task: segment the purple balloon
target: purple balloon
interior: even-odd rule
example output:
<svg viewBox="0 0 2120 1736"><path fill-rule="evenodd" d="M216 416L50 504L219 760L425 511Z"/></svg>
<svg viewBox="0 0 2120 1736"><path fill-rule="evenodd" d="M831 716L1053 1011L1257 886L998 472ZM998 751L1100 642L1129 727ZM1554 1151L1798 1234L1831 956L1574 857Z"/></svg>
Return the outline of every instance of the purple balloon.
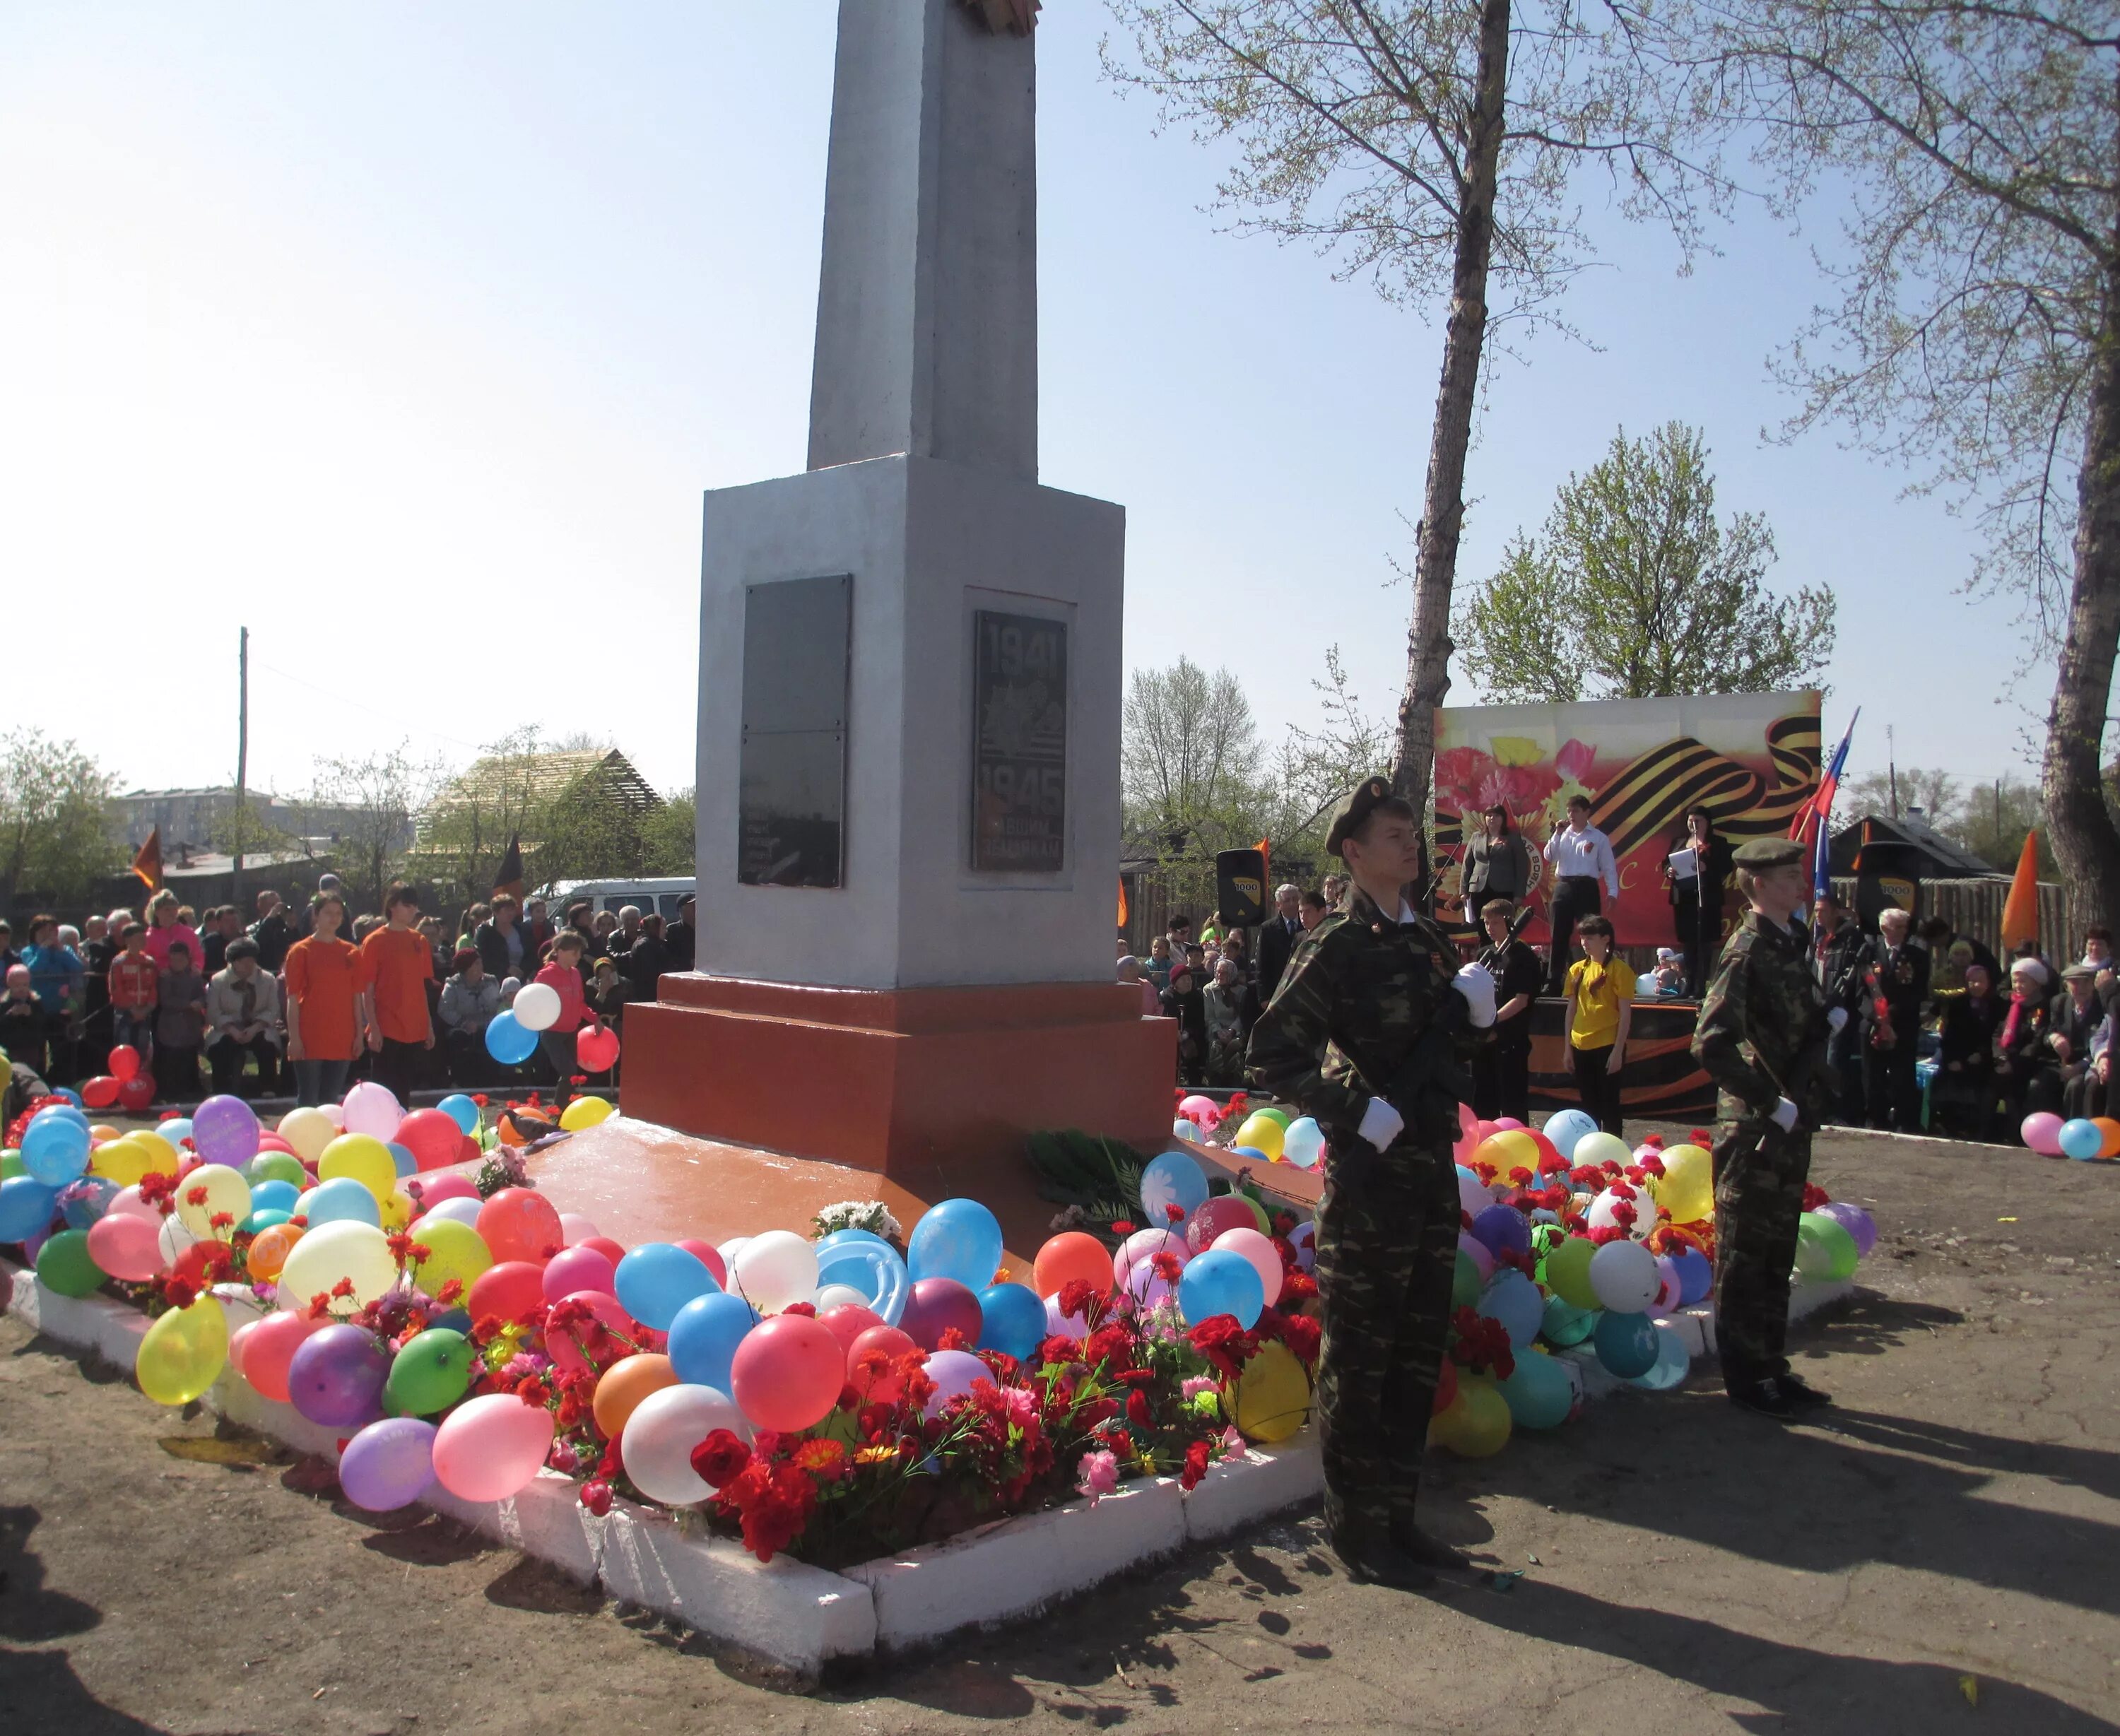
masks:
<svg viewBox="0 0 2120 1736"><path fill-rule="evenodd" d="M1494 1252L1527 1252L1531 1246L1531 1228L1527 1218L1513 1206L1498 1203L1480 1211L1473 1218L1469 1232Z"/></svg>
<svg viewBox="0 0 2120 1736"><path fill-rule="evenodd" d="M416 1501L434 1482L432 1457L436 1425L420 1418L404 1417L383 1419L367 1424L348 1443L339 1463L339 1479L343 1493L352 1505L372 1511L389 1511Z"/></svg>
<svg viewBox="0 0 2120 1736"><path fill-rule="evenodd" d="M960 1331L967 1344L976 1344L983 1329L983 1312L976 1294L961 1283L944 1277L918 1279L912 1287L899 1325L924 1350L937 1352L943 1332L952 1326Z"/></svg>
<svg viewBox="0 0 2120 1736"><path fill-rule="evenodd" d="M1174 1298L1175 1292L1173 1284L1156 1273L1154 1264L1155 1256L1151 1255L1134 1261L1124 1292L1145 1311Z"/></svg>
<svg viewBox="0 0 2120 1736"><path fill-rule="evenodd" d="M260 1129L255 1115L247 1102L234 1096L219 1095L202 1101L193 1118L191 1140L202 1160L233 1166L246 1164L260 1149Z"/></svg>
<svg viewBox="0 0 2120 1736"><path fill-rule="evenodd" d="M975 1380L993 1380L993 1373L979 1357L964 1349L935 1352L928 1358L925 1372L936 1385L936 1391L923 1408L923 1417L932 1418L953 1399L969 1393Z"/></svg>
<svg viewBox="0 0 2120 1736"><path fill-rule="evenodd" d="M298 1413L310 1422L336 1427L356 1427L377 1418L391 1357L372 1333L348 1323L326 1327L305 1339L295 1352L288 1368L289 1397Z"/></svg>
<svg viewBox="0 0 2120 1736"><path fill-rule="evenodd" d="M1878 1232L1873 1217L1865 1208L1843 1201L1829 1201L1820 1209L1820 1214L1829 1218L1839 1223L1848 1231L1857 1244L1859 1256L1867 1258L1875 1246Z"/></svg>

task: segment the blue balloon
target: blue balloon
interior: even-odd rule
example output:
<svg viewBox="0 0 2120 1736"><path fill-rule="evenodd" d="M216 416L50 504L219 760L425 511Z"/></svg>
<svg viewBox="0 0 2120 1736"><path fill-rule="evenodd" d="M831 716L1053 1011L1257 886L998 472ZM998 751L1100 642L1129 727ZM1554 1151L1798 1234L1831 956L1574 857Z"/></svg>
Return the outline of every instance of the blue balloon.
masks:
<svg viewBox="0 0 2120 1736"><path fill-rule="evenodd" d="M290 1221L292 1214L284 1209L270 1209L253 1211L237 1227L239 1230L254 1235L278 1224Z"/></svg>
<svg viewBox="0 0 2120 1736"><path fill-rule="evenodd" d="M1681 1384L1689 1372L1690 1358L1683 1339L1675 1330L1667 1327L1657 1327L1657 1357L1655 1362L1642 1374L1633 1377L1630 1384L1650 1390L1667 1390Z"/></svg>
<svg viewBox="0 0 2120 1736"><path fill-rule="evenodd" d="M386 1141L385 1144L393 1158L398 1177L401 1179L415 1175L419 1172L417 1160L409 1149L398 1143Z"/></svg>
<svg viewBox="0 0 2120 1736"><path fill-rule="evenodd" d="M467 1308L458 1307L444 1311L432 1317L429 1330L441 1329L452 1330L468 1335L472 1331L474 1323Z"/></svg>
<svg viewBox="0 0 2120 1736"><path fill-rule="evenodd" d="M83 1102L78 1093L70 1087L55 1088L53 1093L77 1110L83 1108Z"/></svg>
<svg viewBox="0 0 2120 1736"><path fill-rule="evenodd" d="M367 1186L349 1176L342 1176L323 1181L299 1198L299 1204L312 1229L327 1223L342 1221L358 1222L380 1228L379 1205Z"/></svg>
<svg viewBox="0 0 2120 1736"><path fill-rule="evenodd" d="M1531 1246L1531 1228L1524 1214L1513 1206L1498 1203L1483 1209L1473 1217L1470 1233L1494 1252L1527 1253Z"/></svg>
<svg viewBox="0 0 2120 1736"><path fill-rule="evenodd" d="M1244 1146L1232 1146L1231 1155L1263 1164L1272 1162L1267 1153L1257 1148Z"/></svg>
<svg viewBox="0 0 2120 1736"><path fill-rule="evenodd" d="M1564 1158L1572 1158L1575 1147L1583 1137L1598 1129L1595 1119L1582 1110L1571 1108L1557 1112L1548 1119L1542 1130Z"/></svg>
<svg viewBox="0 0 2120 1736"><path fill-rule="evenodd" d="M0 1181L0 1242L21 1243L48 1230L57 1205L57 1190L25 1174Z"/></svg>
<svg viewBox="0 0 2120 1736"><path fill-rule="evenodd" d="M721 1290L710 1270L693 1253L672 1243L644 1243L626 1252L616 1266L614 1288L620 1304L634 1319L653 1330L668 1332L680 1311L693 1301Z"/></svg>
<svg viewBox="0 0 2120 1736"><path fill-rule="evenodd" d="M85 1230L103 1216L109 1204L119 1191L118 1184L106 1177L87 1176L70 1185L62 1195L62 1207L68 1228Z"/></svg>
<svg viewBox="0 0 2120 1736"><path fill-rule="evenodd" d="M86 1128L91 1125L86 1113L77 1103L68 1101L47 1101L40 1108L33 1121L47 1115L55 1116L73 1121Z"/></svg>
<svg viewBox="0 0 2120 1736"><path fill-rule="evenodd" d="M937 1278L951 1279L976 1293L993 1282L1004 1256L1002 1232L993 1212L978 1201L960 1198L940 1201L920 1218L909 1241L907 1265L914 1281Z"/></svg>
<svg viewBox="0 0 2120 1736"><path fill-rule="evenodd" d="M1516 1355L1513 1373L1495 1383L1517 1426L1534 1429L1551 1429L1567 1421L1574 1407L1574 1386L1567 1367L1561 1359L1533 1351Z"/></svg>
<svg viewBox="0 0 2120 1736"><path fill-rule="evenodd" d="M1646 1313L1619 1313L1609 1309L1601 1314L1592 1339L1598 1361L1613 1374L1623 1379L1632 1379L1647 1373L1657 1365L1661 1348L1655 1324Z"/></svg>
<svg viewBox="0 0 2120 1736"><path fill-rule="evenodd" d="M870 1308L885 1324L896 1325L902 1317L910 1293L911 1281L904 1262L888 1243L867 1232L849 1230L825 1237L816 1245L820 1289L829 1284L845 1284L862 1293Z"/></svg>
<svg viewBox="0 0 2120 1736"><path fill-rule="evenodd" d="M172 1148L181 1151L183 1140L190 1138L192 1134L192 1121L186 1117L174 1117L159 1123L152 1130L169 1143Z"/></svg>
<svg viewBox="0 0 2120 1736"><path fill-rule="evenodd" d="M480 1127L481 1112L478 1107L468 1094L457 1093L444 1097L435 1106L456 1121L461 1130L467 1135L476 1133Z"/></svg>
<svg viewBox="0 0 2120 1736"><path fill-rule="evenodd" d="M685 1383L714 1386L720 1391L728 1392L731 1363L738 1344L762 1317L742 1297L717 1290L699 1296L681 1307L669 1327L667 1349L674 1373Z"/></svg>
<svg viewBox="0 0 2120 1736"><path fill-rule="evenodd" d="M281 1210L291 1213L295 1209L300 1191L295 1183L282 1179L272 1178L251 1183L251 1205L253 1211L268 1210Z"/></svg>
<svg viewBox="0 0 2120 1736"><path fill-rule="evenodd" d="M1507 1332L1513 1350L1522 1352L1537 1338L1545 1318L1546 1299L1533 1282L1520 1272L1510 1269L1498 1274L1476 1304L1476 1312L1501 1325Z"/></svg>
<svg viewBox="0 0 2120 1736"><path fill-rule="evenodd" d="M2062 1153L2070 1158L2085 1161L2096 1158L2103 1147L2103 1135L2090 1120L2076 1118L2066 1121L2059 1131L2058 1140Z"/></svg>
<svg viewBox="0 0 2120 1736"><path fill-rule="evenodd" d="M1179 1309L1187 1324L1193 1325L1220 1315L1234 1316L1241 1330L1249 1330L1264 1310L1263 1287L1257 1270L1241 1255L1227 1249L1210 1249L1184 1265L1178 1287Z"/></svg>
<svg viewBox="0 0 2120 1736"><path fill-rule="evenodd" d="M1022 1362L1029 1360L1047 1334L1047 1320L1044 1302L1030 1287L1013 1283L1001 1283L988 1287L979 1295L983 1316L978 1348L998 1352Z"/></svg>
<svg viewBox="0 0 2120 1736"><path fill-rule="evenodd" d="M512 1012L504 1011L495 1015L486 1028L485 1042L490 1056L504 1065L515 1065L528 1059L537 1047L537 1035L519 1025Z"/></svg>
<svg viewBox="0 0 2120 1736"><path fill-rule="evenodd" d="M88 1126L71 1109L40 1111L26 1130L20 1152L26 1176L52 1189L63 1186L81 1177L87 1169L91 1140Z"/></svg>
<svg viewBox="0 0 2120 1736"><path fill-rule="evenodd" d="M1578 1308L1557 1295L1547 1297L1544 1305L1541 1333L1550 1344L1564 1348L1579 1344L1593 1333L1598 1311Z"/></svg>
<svg viewBox="0 0 2120 1736"><path fill-rule="evenodd" d="M1179 1223L1188 1220L1209 1195L1207 1177L1197 1159L1184 1152L1169 1152L1152 1158L1141 1172L1139 1191L1146 1223L1160 1226L1169 1220L1168 1206L1179 1209Z"/></svg>
<svg viewBox="0 0 2120 1736"><path fill-rule="evenodd" d="M1698 1249L1681 1247L1671 1256L1680 1278L1680 1307L1690 1306L1706 1298L1713 1287L1713 1267L1707 1256Z"/></svg>

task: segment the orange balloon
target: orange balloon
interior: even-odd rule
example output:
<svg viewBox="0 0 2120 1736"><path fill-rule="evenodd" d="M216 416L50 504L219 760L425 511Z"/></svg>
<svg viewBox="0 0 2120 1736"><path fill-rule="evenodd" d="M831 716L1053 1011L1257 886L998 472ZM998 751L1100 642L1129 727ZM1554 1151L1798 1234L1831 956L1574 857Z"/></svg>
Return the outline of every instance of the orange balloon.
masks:
<svg viewBox="0 0 2120 1736"><path fill-rule="evenodd" d="M91 1125L90 1130L92 1142L100 1142L115 1139L122 1136L119 1130L109 1124L96 1123Z"/></svg>
<svg viewBox="0 0 2120 1736"><path fill-rule="evenodd" d="M593 1400L593 1419L607 1440L617 1441L634 1409L653 1392L677 1384L677 1377L667 1356L651 1353L630 1355L612 1364L598 1379Z"/></svg>
<svg viewBox="0 0 2120 1736"><path fill-rule="evenodd" d="M2103 1140L2098 1156L2102 1159L2110 1159L2120 1155L2120 1119L2107 1116L2092 1117L2092 1123L2100 1132Z"/></svg>
<svg viewBox="0 0 2120 1736"><path fill-rule="evenodd" d="M1081 1279L1089 1283L1100 1296L1109 1292L1113 1283L1112 1256L1095 1237L1084 1232L1067 1232L1053 1237L1042 1246L1034 1262L1034 1287L1041 1297L1053 1296L1072 1279Z"/></svg>
<svg viewBox="0 0 2120 1736"><path fill-rule="evenodd" d="M259 1282L277 1281L291 1251L304 1232L301 1228L291 1223L272 1225L258 1232L250 1246L248 1256L248 1268L250 1276Z"/></svg>

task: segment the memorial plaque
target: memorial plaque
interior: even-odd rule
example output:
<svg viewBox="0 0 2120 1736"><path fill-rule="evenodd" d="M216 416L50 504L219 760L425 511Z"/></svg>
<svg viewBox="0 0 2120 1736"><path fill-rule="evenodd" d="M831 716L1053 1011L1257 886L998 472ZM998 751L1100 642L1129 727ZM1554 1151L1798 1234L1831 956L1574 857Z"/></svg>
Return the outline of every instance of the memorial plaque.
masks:
<svg viewBox="0 0 2120 1736"><path fill-rule="evenodd" d="M971 866L977 872L1058 874L1066 868L1067 625L1063 620L983 610L974 612Z"/></svg>
<svg viewBox="0 0 2120 1736"><path fill-rule="evenodd" d="M836 889L843 884L851 617L851 578L839 575L751 585L746 590L739 780L738 882L746 884Z"/></svg>

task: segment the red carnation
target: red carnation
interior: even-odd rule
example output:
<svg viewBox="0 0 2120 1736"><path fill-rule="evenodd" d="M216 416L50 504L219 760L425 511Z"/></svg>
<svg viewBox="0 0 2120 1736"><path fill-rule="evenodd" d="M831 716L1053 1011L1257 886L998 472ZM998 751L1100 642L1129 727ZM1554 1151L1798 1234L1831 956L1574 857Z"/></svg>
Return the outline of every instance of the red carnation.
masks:
<svg viewBox="0 0 2120 1736"><path fill-rule="evenodd" d="M1152 1412L1146 1394L1137 1386L1129 1391L1125 1407L1128 1423L1137 1428L1148 1429L1154 1426Z"/></svg>
<svg viewBox="0 0 2120 1736"><path fill-rule="evenodd" d="M728 1485L751 1461L751 1451L729 1429L716 1428L690 1454L691 1466L704 1482L718 1489Z"/></svg>
<svg viewBox="0 0 2120 1736"><path fill-rule="evenodd" d="M1180 1478L1182 1489L1190 1490L1201 1481L1208 1465L1208 1444L1203 1441L1195 1441L1188 1446Z"/></svg>

